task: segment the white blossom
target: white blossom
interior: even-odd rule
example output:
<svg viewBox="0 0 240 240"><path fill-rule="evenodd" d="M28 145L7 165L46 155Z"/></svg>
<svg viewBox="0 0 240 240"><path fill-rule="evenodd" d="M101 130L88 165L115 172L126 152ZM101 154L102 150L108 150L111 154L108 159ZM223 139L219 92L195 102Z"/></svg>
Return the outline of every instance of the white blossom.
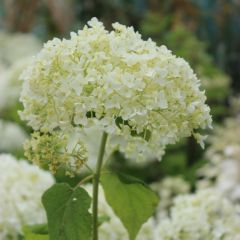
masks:
<svg viewBox="0 0 240 240"><path fill-rule="evenodd" d="M180 177L165 177L164 179L159 182L155 182L151 184L151 188L159 195L159 199L160 199L156 212L157 217L160 219L167 216L169 212L169 210L172 206L173 204L173 200L179 195L181 195L188 194L190 190L190 184L182 178Z"/></svg>
<svg viewBox="0 0 240 240"><path fill-rule="evenodd" d="M34 130L44 132L62 131L69 132L76 128L84 133L86 129L96 126L102 131L106 131L109 135L109 141L111 149L118 149L129 158L136 158L143 159L146 155L160 159L164 153L164 149L167 144L173 144L182 137L186 137L196 132L198 128L211 127L211 118L209 114L209 108L205 103L205 93L199 89L201 84L187 62L175 56L164 46L157 47L152 40L143 41L141 35L131 27L126 27L118 23L113 24L113 31L108 32L101 23L94 17L84 28L76 33L71 33L71 38L62 40L55 38L45 44L43 49L35 58L22 75L24 82L21 98L24 108L21 116Z"/></svg>
<svg viewBox="0 0 240 240"><path fill-rule="evenodd" d="M46 218L44 209L41 203L41 197L44 191L54 183L53 177L47 172L40 169L36 166L30 165L26 160L16 160L13 156L6 154L1 154L0 157L0 239L3 240L11 239L15 240L22 232L22 227L25 225L30 225L46 223Z"/></svg>
<svg viewBox="0 0 240 240"><path fill-rule="evenodd" d="M208 240L236 240L240 239L240 217L237 213L237 210L233 204L211 189L200 191L195 194L186 195L177 197L171 211L170 217L162 220L158 226L158 234L156 239L163 240Z"/></svg>
<svg viewBox="0 0 240 240"><path fill-rule="evenodd" d="M23 142L27 139L27 135L25 131L20 126L15 123L6 121L0 119L0 140L1 138L0 145L0 152L8 152L16 150L23 148L22 147Z"/></svg>
<svg viewBox="0 0 240 240"><path fill-rule="evenodd" d="M211 187L224 195L234 202L240 204L240 137L240 118L231 119L227 119L222 127L217 127L215 131L210 139L210 146L206 154L206 158L208 159L208 163L199 170L199 175L201 176L201 180L198 181L198 187L201 188Z"/></svg>

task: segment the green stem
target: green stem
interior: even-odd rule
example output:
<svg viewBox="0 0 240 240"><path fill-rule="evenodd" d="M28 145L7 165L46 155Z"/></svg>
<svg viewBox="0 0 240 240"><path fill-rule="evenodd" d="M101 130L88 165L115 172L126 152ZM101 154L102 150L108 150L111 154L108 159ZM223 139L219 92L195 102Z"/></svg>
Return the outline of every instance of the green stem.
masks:
<svg viewBox="0 0 240 240"><path fill-rule="evenodd" d="M77 188L87 181L93 178L95 176L92 174L88 176L81 180L75 187L75 190Z"/></svg>
<svg viewBox="0 0 240 240"><path fill-rule="evenodd" d="M93 240L98 240L98 196L99 184L101 169L103 161L104 154L107 140L107 136L108 136L106 132L103 132L98 158L97 162L96 171L93 178L93 203L92 207L93 221Z"/></svg>

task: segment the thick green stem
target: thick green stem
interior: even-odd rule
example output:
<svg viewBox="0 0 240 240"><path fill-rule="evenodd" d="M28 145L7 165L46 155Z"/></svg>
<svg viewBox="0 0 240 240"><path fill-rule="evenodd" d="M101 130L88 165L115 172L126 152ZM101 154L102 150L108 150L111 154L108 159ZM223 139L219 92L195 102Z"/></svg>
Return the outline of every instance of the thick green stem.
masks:
<svg viewBox="0 0 240 240"><path fill-rule="evenodd" d="M98 240L98 194L99 184L101 169L103 161L104 154L107 140L107 136L108 136L106 132L103 132L98 158L97 162L96 171L93 178L93 203L92 207L93 221L93 240Z"/></svg>

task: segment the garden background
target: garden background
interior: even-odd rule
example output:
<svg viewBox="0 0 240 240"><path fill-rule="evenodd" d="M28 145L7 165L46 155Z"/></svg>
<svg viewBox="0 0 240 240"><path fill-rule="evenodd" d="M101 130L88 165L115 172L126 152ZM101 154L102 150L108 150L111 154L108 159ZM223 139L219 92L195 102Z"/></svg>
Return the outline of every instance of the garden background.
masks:
<svg viewBox="0 0 240 240"><path fill-rule="evenodd" d="M170 180L185 181L189 192L194 192L201 185L207 184L218 188L227 195L232 191L236 191L232 201L240 203L240 123L239 119L240 109L240 0L124 0L2 0L0 4L0 153L10 153L17 158L25 158L22 145L32 131L19 117L18 111L22 109L22 105L18 100L21 89L20 73L28 65L29 57L36 54L41 48L43 43L55 37L68 38L70 32L79 30L93 17L98 17L110 31L112 22L118 22L132 27L142 35L143 39L151 38L159 45L165 45L175 54L187 60L202 82L202 88L206 90L207 99L213 118L213 130L208 131L209 137L203 150L192 137L185 139L173 146L169 146L162 160L154 159L150 161L136 162L129 162L120 152L115 152L112 156L111 168L136 177L147 183L156 185L161 199L162 189L171 187L169 199L175 197L180 189ZM69 177L60 171L55 175L57 182L68 181L73 187L82 176ZM224 164L229 158L226 152L229 146L238 147L233 158L237 173L232 173L232 164ZM220 155L222 160L215 161L215 155ZM170 207L168 200L164 208ZM228 175L222 178L222 174Z"/></svg>

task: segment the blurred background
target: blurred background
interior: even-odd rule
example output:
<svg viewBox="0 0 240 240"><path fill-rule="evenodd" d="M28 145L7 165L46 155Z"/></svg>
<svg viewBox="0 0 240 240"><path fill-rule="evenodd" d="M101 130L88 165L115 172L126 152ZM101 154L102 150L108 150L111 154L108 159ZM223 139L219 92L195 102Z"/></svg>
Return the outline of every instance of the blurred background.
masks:
<svg viewBox="0 0 240 240"><path fill-rule="evenodd" d="M23 157L22 143L31 131L20 119L17 113L22 107L18 100L21 87L19 76L22 70L27 66L31 56L38 52L44 42L55 37L68 38L70 31L76 31L84 26L89 19L95 16L103 22L107 28L111 31L111 23L116 22L131 26L141 33L144 39L152 38L159 45L165 44L173 53L186 59L190 64L202 82L202 86L206 91L214 122L214 126L219 125L221 129L216 134L215 130L208 134L213 135L208 142L205 150L201 149L191 137L167 149L166 154L162 161L154 160L145 163L129 164L123 156L117 152L113 155L112 168L130 173L148 182L158 181L167 176L181 176L190 183L192 188L196 188L196 180L202 177L198 170L212 161L206 152L216 143L221 142L227 132L226 121L230 118L233 123L231 137L239 144L239 139L235 136L236 130L240 127L237 123L240 103L238 96L240 92L240 0L108 0L1 0L0 5L0 152L9 152L17 157ZM60 172L58 179L61 181L62 177ZM220 131L220 135L216 141L216 136ZM74 179L68 180L74 184Z"/></svg>

